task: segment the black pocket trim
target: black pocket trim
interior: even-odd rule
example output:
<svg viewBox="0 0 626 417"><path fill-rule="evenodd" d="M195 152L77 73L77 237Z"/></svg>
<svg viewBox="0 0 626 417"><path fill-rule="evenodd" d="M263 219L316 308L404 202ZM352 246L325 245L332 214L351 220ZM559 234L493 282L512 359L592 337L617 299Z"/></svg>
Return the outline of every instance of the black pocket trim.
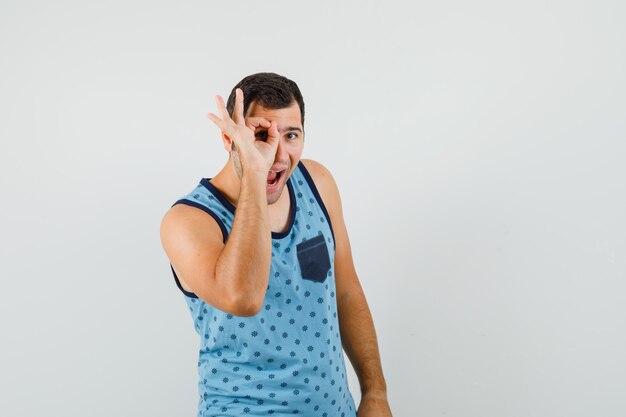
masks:
<svg viewBox="0 0 626 417"><path fill-rule="evenodd" d="M297 256L303 279L319 282L324 282L331 267L327 244L323 234L319 234L313 238L307 240L296 245Z"/></svg>

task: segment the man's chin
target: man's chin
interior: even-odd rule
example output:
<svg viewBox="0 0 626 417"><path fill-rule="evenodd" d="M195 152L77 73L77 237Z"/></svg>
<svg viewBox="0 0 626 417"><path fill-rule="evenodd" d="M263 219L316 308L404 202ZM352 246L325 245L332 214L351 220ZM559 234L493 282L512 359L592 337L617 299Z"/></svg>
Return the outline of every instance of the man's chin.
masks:
<svg viewBox="0 0 626 417"><path fill-rule="evenodd" d="M270 192L267 193L267 201L268 205L272 205L279 201L281 194L282 196L282 189L279 190Z"/></svg>
<svg viewBox="0 0 626 417"><path fill-rule="evenodd" d="M281 178L279 182L272 188L268 187L266 188L268 205L275 204L280 198L285 188L286 180L287 179Z"/></svg>

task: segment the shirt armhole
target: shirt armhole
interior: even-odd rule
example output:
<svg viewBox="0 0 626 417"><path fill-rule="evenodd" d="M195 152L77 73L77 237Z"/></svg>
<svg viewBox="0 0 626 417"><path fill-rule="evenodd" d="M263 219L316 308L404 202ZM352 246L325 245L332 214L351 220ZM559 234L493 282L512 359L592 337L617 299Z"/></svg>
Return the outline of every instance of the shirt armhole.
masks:
<svg viewBox="0 0 626 417"><path fill-rule="evenodd" d="M182 204L200 209L208 214L216 221L220 228L222 232L223 238L225 244L228 237L228 232L224 224L217 214L215 214L212 210L205 206L196 202L183 198L175 202L172 206L179 204ZM170 262L170 267L174 277L177 286L185 296L192 298L199 298L195 293L187 291L183 288L177 275Z"/></svg>

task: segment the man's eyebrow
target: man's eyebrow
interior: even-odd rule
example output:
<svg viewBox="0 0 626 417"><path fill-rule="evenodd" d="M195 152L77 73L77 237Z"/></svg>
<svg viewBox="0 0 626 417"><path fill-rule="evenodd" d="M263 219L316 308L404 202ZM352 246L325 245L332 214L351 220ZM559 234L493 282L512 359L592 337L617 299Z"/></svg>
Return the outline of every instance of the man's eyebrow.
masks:
<svg viewBox="0 0 626 417"><path fill-rule="evenodd" d="M290 126L285 128L284 128L280 130L280 133L283 133L291 131L297 131L301 133L302 133L302 129L298 127Z"/></svg>

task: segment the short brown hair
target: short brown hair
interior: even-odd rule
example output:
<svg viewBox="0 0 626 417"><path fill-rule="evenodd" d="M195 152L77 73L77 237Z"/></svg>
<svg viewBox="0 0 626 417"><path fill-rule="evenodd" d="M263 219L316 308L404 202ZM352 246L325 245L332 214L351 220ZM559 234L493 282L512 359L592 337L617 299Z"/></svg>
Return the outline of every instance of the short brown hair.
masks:
<svg viewBox="0 0 626 417"><path fill-rule="evenodd" d="M244 96L244 102L243 113L246 114L251 103L255 101L262 106L271 109L279 109L289 107L293 101L296 101L300 110L302 127L304 124L304 118L305 110L302 95L296 83L288 78L274 73L263 72L247 76L240 81L232 90L228 98L226 106L228 112L232 119L234 110L235 98L235 90L238 88L242 89Z"/></svg>

